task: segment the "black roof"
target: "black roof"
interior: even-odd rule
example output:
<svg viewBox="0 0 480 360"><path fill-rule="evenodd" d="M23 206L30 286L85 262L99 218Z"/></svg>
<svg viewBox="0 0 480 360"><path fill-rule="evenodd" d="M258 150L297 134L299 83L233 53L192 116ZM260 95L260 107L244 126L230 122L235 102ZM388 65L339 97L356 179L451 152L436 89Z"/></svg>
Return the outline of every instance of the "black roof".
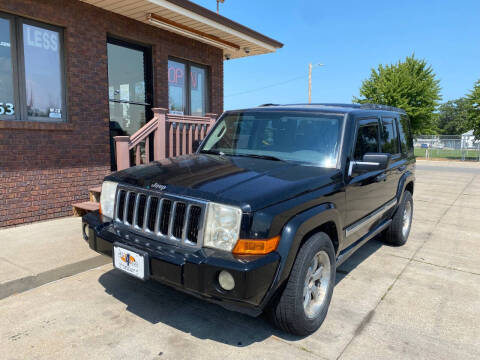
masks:
<svg viewBox="0 0 480 360"><path fill-rule="evenodd" d="M274 108L280 110L287 110L285 109L294 110L320 110L329 111L346 112L362 110L377 110L394 112L405 113L403 109L385 105L373 104L355 104L333 103L310 103L288 104L263 104L253 109L264 108Z"/></svg>

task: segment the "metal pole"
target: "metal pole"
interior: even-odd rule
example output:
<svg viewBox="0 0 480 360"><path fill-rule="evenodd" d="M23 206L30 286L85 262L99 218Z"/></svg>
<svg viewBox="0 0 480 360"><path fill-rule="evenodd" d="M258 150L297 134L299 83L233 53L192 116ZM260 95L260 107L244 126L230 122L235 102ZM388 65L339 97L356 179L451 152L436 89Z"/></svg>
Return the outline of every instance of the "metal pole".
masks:
<svg viewBox="0 0 480 360"><path fill-rule="evenodd" d="M313 64L309 63L309 67L308 84L308 103L311 103L311 95L312 77L312 65Z"/></svg>

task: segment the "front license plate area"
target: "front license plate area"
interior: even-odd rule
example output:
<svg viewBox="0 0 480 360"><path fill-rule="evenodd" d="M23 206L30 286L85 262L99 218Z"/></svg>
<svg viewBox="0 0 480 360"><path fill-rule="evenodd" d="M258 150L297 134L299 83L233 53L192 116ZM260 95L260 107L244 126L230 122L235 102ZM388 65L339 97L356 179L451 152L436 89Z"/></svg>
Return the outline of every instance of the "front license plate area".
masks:
<svg viewBox="0 0 480 360"><path fill-rule="evenodd" d="M113 250L113 263L114 267L130 275L142 280L147 280L149 273L149 266L148 255L147 253L134 248L129 247L122 244L114 243Z"/></svg>

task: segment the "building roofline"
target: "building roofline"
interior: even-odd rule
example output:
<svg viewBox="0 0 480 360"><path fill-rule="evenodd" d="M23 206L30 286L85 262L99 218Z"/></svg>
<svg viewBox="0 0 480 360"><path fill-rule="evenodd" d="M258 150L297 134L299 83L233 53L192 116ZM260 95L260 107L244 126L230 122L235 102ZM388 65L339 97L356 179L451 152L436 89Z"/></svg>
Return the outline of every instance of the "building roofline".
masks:
<svg viewBox="0 0 480 360"><path fill-rule="evenodd" d="M218 23L231 28L235 30L267 44L275 48L282 48L284 44L258 32L236 22L205 8L190 1L186 0L164 0L170 3L183 8L183 9L191 11L199 15Z"/></svg>

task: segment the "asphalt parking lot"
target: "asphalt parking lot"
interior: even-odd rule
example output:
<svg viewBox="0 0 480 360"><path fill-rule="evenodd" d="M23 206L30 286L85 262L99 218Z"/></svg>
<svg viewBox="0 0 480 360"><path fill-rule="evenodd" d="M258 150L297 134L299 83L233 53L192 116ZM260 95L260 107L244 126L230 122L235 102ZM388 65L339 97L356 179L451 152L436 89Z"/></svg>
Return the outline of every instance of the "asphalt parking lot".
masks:
<svg viewBox="0 0 480 360"><path fill-rule="evenodd" d="M412 231L407 245L399 248L384 245L374 238L338 269L336 286L327 319L319 331L304 339L284 334L271 327L263 318L250 318L192 298L155 283L144 284L116 271L108 264L39 286L0 300L0 359L108 359L308 359L480 359L480 166L458 163L438 163L419 161L417 167L417 181L414 194L415 207Z"/></svg>

